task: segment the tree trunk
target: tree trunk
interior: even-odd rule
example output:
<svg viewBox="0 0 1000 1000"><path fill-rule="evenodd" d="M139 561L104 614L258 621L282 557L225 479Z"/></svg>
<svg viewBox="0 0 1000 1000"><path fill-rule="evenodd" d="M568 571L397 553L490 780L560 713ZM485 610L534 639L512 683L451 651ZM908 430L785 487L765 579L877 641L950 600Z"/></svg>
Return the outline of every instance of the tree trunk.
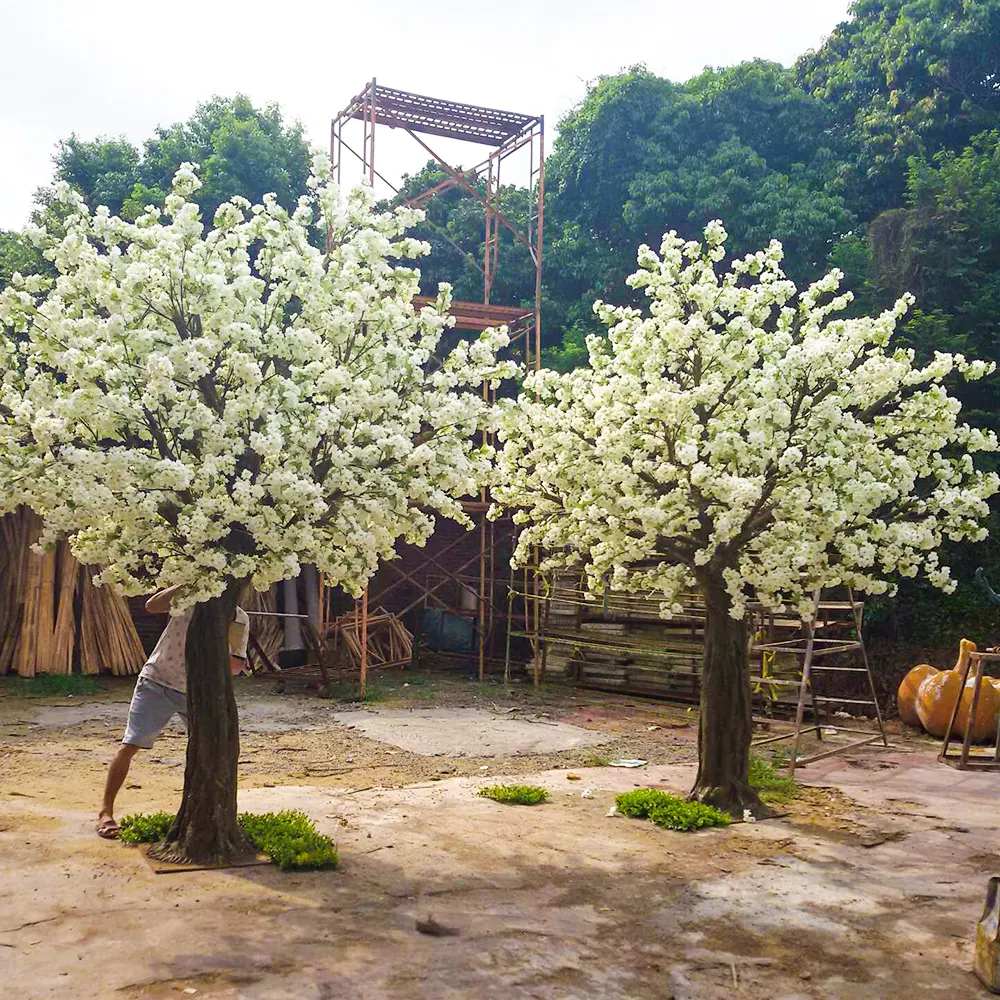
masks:
<svg viewBox="0 0 1000 1000"><path fill-rule="evenodd" d="M252 849L237 822L237 768L239 753L239 723L230 670L228 628L234 617L240 585L233 582L222 596L197 605L188 628L186 643L188 738L183 796L180 809L166 840L153 851L157 858L168 861L186 861L208 865L220 865L242 859L252 854Z"/></svg>
<svg viewBox="0 0 1000 1000"><path fill-rule="evenodd" d="M747 809L757 818L770 814L748 781L749 757L752 729L747 628L745 623L729 617L730 600L720 577L702 581L701 587L706 604L705 642L701 682L699 737L699 767L692 798L726 811L739 820Z"/></svg>

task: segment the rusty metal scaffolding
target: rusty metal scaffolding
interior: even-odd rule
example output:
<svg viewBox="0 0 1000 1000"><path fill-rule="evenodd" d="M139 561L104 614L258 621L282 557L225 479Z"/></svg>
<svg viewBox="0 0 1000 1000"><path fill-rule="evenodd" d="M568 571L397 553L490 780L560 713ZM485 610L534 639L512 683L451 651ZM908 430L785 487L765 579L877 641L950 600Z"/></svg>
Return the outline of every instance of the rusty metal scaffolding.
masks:
<svg viewBox="0 0 1000 1000"><path fill-rule="evenodd" d="M511 329L511 343L529 369L541 366L541 295L544 213L544 118L420 95L379 85L373 78L332 121L330 154L334 178L344 184L346 159L373 188L377 179L398 196L401 190L376 168L376 135L379 125L405 132L447 174L443 180L405 201L418 208L447 191L459 191L481 203L485 220L482 262L456 246L483 276L483 302L454 302L451 311L458 331L479 331L504 324ZM448 541L436 533L416 567L399 561L386 563L386 571L395 574L391 582L371 587L355 605L355 620L361 647L361 687L364 694L367 668L368 605L388 608L399 616L432 605L452 615L475 619L479 678L484 678L487 659L494 650L499 621L508 619L507 599L496 592L507 586L505 567L497 579L498 552L514 538L514 525L508 520L488 522L489 498L484 490L480 497L465 504L466 512L476 521L479 538L478 552L468 559L454 554L461 539ZM505 227L527 250L535 267L534 307L497 304L492 299L501 264L500 231ZM533 196L525 230L500 211L501 167L509 157L523 150L528 159L528 186ZM446 161L423 137L431 135L488 147L488 156L471 169L458 169ZM538 601L523 601L523 624L538 613ZM409 598L393 609L393 595L408 592ZM450 601L442 594L446 583L453 586L456 598ZM484 398L495 399L495 390L484 387ZM524 593L533 592L534 583L526 577ZM328 601L324 598L322 615L326 624ZM354 146L345 139L345 129L354 141ZM418 297L417 305L431 301Z"/></svg>

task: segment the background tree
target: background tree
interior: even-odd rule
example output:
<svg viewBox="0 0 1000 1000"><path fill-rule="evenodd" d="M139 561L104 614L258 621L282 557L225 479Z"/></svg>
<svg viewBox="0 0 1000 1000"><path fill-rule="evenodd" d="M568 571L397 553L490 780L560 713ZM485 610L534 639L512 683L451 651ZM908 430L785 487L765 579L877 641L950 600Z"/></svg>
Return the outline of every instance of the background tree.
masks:
<svg viewBox="0 0 1000 1000"><path fill-rule="evenodd" d="M836 239L851 230L853 219L836 189L839 160L827 143L828 107L799 88L793 73L777 64L759 60L722 70L708 70L684 84L669 83L641 67L597 81L583 102L560 123L559 137L547 169L549 250L546 284L548 299L547 322L565 328L570 348L579 358L584 334L595 329L591 307L595 297L631 302L620 287L620 276L630 268L636 244L657 240L665 220L685 236L697 236L709 220L724 214L734 232L733 248L745 252L772 235L786 243L791 272L802 281L820 274Z"/></svg>
<svg viewBox="0 0 1000 1000"><path fill-rule="evenodd" d="M0 230L0 291L8 284L15 273L25 275L37 273L45 269L46 263L41 254L26 236L18 232Z"/></svg>
<svg viewBox="0 0 1000 1000"><path fill-rule="evenodd" d="M796 65L801 86L831 109L831 133L843 153L842 173L851 206L865 219L901 203L906 183L907 159L915 155L932 155L942 149L961 149L976 133L996 126L1000 112L1000 0L857 0L850 7L850 19L839 25L818 51L804 55Z"/></svg>
<svg viewBox="0 0 1000 1000"><path fill-rule="evenodd" d="M716 221L705 229L705 243L685 242L673 232L664 237L659 255L643 245L629 285L648 299L648 309L596 305L609 336L589 338L590 367L565 374L546 371L528 377L523 396L506 406L501 432L499 501L524 525L516 555L524 563L536 545L544 552L543 567L581 566L594 595L610 588L662 593L666 612L680 611L683 593L697 586L706 608L697 780L692 795L740 817L746 808L760 814L761 804L747 781L752 714L745 615L748 601L811 617L813 590L846 584L865 594L886 593L894 576L922 576L946 591L955 585L937 553L945 539L982 539L989 499L1000 487L998 475L974 470L973 453L998 450L996 436L959 423L960 404L942 385L953 373L977 380L992 366L940 353L924 367L890 341L909 298L876 317L838 318L850 301L836 270L801 293L781 270L782 248L776 241L719 273L727 234Z"/></svg>
<svg viewBox="0 0 1000 1000"><path fill-rule="evenodd" d="M182 584L174 611L197 604L187 636L189 738L183 802L163 851L204 863L231 859L245 847L236 820L237 713L229 674L226 635L240 589L248 582L261 589L314 563L332 584L357 594L400 537L418 545L430 535L438 514L467 522L459 498L476 493L489 467L490 450L472 443L491 415L478 390L483 380L513 373L494 357L507 335L496 331L460 345L437 367L429 364L448 320L449 290L442 288L434 308L413 309L419 272L396 262L427 250L403 231L420 216L409 210L372 214L369 196L357 191L345 205L327 179L329 164L319 155L310 191L291 214L270 194L258 206L236 197L216 211L214 228L205 232L194 196L200 184L189 163L181 166L164 206L131 223L102 210L93 213L67 184L57 191L70 207L62 236L47 253L59 272L54 284L38 276L12 284L0 296L0 324L7 367L2 410L8 438L19 434L46 471L27 480L14 467L0 468L0 494L18 494L46 519L43 543L65 534L80 562L104 567L99 580L131 594Z"/></svg>
<svg viewBox="0 0 1000 1000"><path fill-rule="evenodd" d="M247 97L238 94L234 98L215 97L199 105L189 120L158 128L140 153L125 137L84 140L74 135L60 143L54 158L56 181L65 181L79 193L92 211L103 204L115 215L134 220L151 204L162 205L175 173L183 162L199 162L202 185L195 198L208 219L222 203L237 195L259 203L266 193L274 193L279 204L292 211L309 175L310 155L300 123L286 123L277 104L258 110ZM54 191L41 188L36 197L43 209L53 201Z"/></svg>

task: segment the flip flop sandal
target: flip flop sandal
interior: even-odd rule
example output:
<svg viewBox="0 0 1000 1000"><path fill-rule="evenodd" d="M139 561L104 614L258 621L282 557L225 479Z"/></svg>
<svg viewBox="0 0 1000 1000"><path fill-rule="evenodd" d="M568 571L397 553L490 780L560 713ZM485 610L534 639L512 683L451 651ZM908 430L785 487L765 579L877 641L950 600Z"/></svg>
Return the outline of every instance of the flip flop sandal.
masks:
<svg viewBox="0 0 1000 1000"><path fill-rule="evenodd" d="M111 819L104 819L96 826L96 831L99 836L104 839L117 839L119 832L119 826L117 822Z"/></svg>

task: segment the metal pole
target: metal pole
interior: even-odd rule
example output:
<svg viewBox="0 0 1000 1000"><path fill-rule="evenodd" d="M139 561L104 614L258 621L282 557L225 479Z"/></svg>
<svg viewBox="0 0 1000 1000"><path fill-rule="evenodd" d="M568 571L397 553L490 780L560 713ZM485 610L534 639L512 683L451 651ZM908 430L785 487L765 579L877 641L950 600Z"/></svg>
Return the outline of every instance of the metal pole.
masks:
<svg viewBox="0 0 1000 1000"><path fill-rule="evenodd" d="M852 588L848 587L847 593L855 623L857 637L872 699L875 708L877 720L883 744L886 748L889 746L879 705L877 696L864 642L862 629L863 625L861 610L857 607Z"/></svg>
<svg viewBox="0 0 1000 1000"><path fill-rule="evenodd" d="M337 175L337 122L335 118L330 124L330 172L335 178Z"/></svg>
<svg viewBox="0 0 1000 1000"><path fill-rule="evenodd" d="M377 91L375 78L373 78L370 87L370 144L369 167L369 181L370 185L374 190L375 170L375 136L376 114L376 99Z"/></svg>
<svg viewBox="0 0 1000 1000"><path fill-rule="evenodd" d="M513 605L515 594L513 585L514 581L514 571L513 558L510 559L510 568L507 601L507 623L505 647L504 674L504 684L506 688L509 684L510 674L510 658Z"/></svg>
<svg viewBox="0 0 1000 1000"><path fill-rule="evenodd" d="M539 118L539 160L538 165L537 220L535 262L536 266L534 332L534 367L536 372L541 368L541 314L544 207L544 115ZM536 641L534 652L534 683L537 688L539 678L540 634L540 611L538 597L538 581L537 574L533 580L533 588L535 595L533 610L533 622ZM534 554L536 564L540 563L541 554L537 547ZM538 395L536 390L535 397L537 402Z"/></svg>
<svg viewBox="0 0 1000 1000"><path fill-rule="evenodd" d="M538 191L536 269L535 296L535 371L540 369L541 337L542 262L543 248L544 200L544 115L539 120L539 146Z"/></svg>
<svg viewBox="0 0 1000 1000"><path fill-rule="evenodd" d="M342 149L343 143L342 134L344 122L340 118L337 125L337 144L338 146L336 172L336 179L338 186L342 185Z"/></svg>
<svg viewBox="0 0 1000 1000"><path fill-rule="evenodd" d="M482 516L480 535L480 563L479 586L479 620L478 653L479 660L478 673L479 680L483 682L485 675L485 644L486 638L485 634L486 614L486 550L487 516L485 511Z"/></svg>
<svg viewBox="0 0 1000 1000"><path fill-rule="evenodd" d="M801 730L804 712L806 693L809 687L809 678L814 646L815 633L812 621L804 623L807 631L807 641L802 670L802 675L796 712L794 748L789 766L789 774L794 774L801 742ZM820 599L819 590L814 593L813 612L814 619L818 611L818 607Z"/></svg>
<svg viewBox="0 0 1000 1000"><path fill-rule="evenodd" d="M489 640L489 656L495 656L495 604L496 544L496 527L495 522L491 521L489 527L489 542L487 551L488 569L487 577L488 583L487 608L488 619L487 624L487 632Z"/></svg>
<svg viewBox="0 0 1000 1000"><path fill-rule="evenodd" d="M368 588L366 587L362 597L362 616L360 664L360 689L361 699L364 700L366 693L367 661L368 657Z"/></svg>

